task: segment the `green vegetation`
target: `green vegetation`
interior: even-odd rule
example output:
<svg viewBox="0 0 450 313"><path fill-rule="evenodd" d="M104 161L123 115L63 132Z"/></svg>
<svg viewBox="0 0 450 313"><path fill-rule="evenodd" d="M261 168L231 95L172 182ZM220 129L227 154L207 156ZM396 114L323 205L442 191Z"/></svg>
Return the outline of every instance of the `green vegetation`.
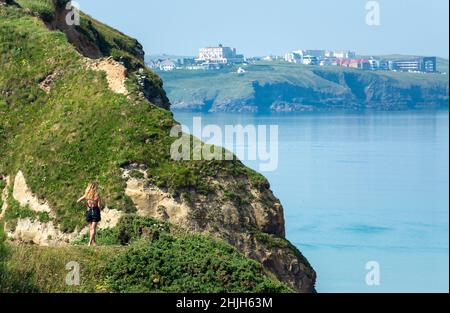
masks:
<svg viewBox="0 0 450 313"><path fill-rule="evenodd" d="M16 293L21 292L27 293L31 292L45 293L96 292L109 292L102 283L102 276L109 262L119 253L126 250L126 247L117 247L113 246L96 249L85 247L60 247L56 248L42 247L30 245L10 246L11 253L7 263L7 269L10 274L6 279L1 281L0 288L8 292ZM77 262L80 266L80 286L71 286L67 285L65 280L69 271L65 266L70 262ZM17 281L21 282L19 285Z"/></svg>
<svg viewBox="0 0 450 313"><path fill-rule="evenodd" d="M11 231L14 231L17 224L18 219L24 219L28 218L32 221L38 220L43 223L47 223L53 220L51 218L47 212L36 212L32 210L28 207L23 207L16 201L10 197L8 199L8 208L5 213L3 220L7 223L8 227Z"/></svg>
<svg viewBox="0 0 450 313"><path fill-rule="evenodd" d="M16 1L19 5L25 9L29 10L38 16L43 20L47 22L48 22L52 21L55 17L55 12L53 2L52 0L43 0L39 1L35 0L16 0Z"/></svg>
<svg viewBox="0 0 450 313"><path fill-rule="evenodd" d="M103 203L110 208L133 214L137 209L125 193L126 183L121 171L135 163L147 167L147 182L190 202L189 222L197 223L199 229L212 229L227 239L233 236L231 226L225 224L218 205L230 200L241 207L243 217L247 212L251 186L260 188L264 195L261 200L268 212L275 200L264 177L247 168L239 161L173 161L170 155L170 147L176 139L170 136L171 128L176 125L159 77L144 66L142 49L136 41L83 14L81 26L72 28L60 24L60 8L67 0L43 1L21 1L22 7L7 5L0 8L0 177L14 177L19 170L23 171L28 186L38 199L45 199L53 210L52 214L36 213L14 200L9 189L8 208L1 223L5 222L10 231L20 217L55 223L64 233L85 227L84 208L75 203L91 180L99 181ZM21 244L9 247L10 252L1 256L3 267L0 289L9 292L122 292L140 291L157 292L192 291L287 292L291 290L271 276L297 278L298 273L290 273L279 265L269 276L260 264L245 257L229 245L208 237L188 234L171 225L130 215L121 220L116 228L99 232L98 242L104 246L95 249L79 246L87 241L86 237L79 238L78 245L61 248L46 248ZM87 69L86 60L91 54L100 57L111 57L127 66L126 85L129 95L117 94L110 89L104 72ZM82 269L80 286L65 285L66 263L77 261ZM144 180L142 172L132 171L131 176ZM0 251L5 250L1 240Z"/></svg>
<svg viewBox="0 0 450 313"><path fill-rule="evenodd" d="M261 174L249 168L247 170L247 174L249 178L255 187L257 187L259 190L268 189L270 188L270 185L267 179Z"/></svg>
<svg viewBox="0 0 450 313"><path fill-rule="evenodd" d="M142 163L148 165L149 182L167 190L177 196L185 192L196 191L204 194L210 191L209 180L217 176L235 175L246 177L249 171L239 162L217 162L213 161L179 162L170 159L170 147L175 139L169 136L170 129L176 124L170 112L151 104L136 95L139 91L131 75L127 81L131 94L129 98L111 91L103 73L85 69L82 58L61 32L50 31L43 26L40 20L16 7L0 7L0 94L3 98L0 102L0 147L2 154L0 161L0 173L14 176L19 169L24 172L29 187L41 198L45 198L56 212L56 222L64 231L69 232L84 225L84 209L74 203L89 181L97 180L102 188L101 192L109 208L130 212L135 210L131 200L124 194L125 183L121 177L121 166L130 162ZM88 19L95 30L101 33L107 47L129 56L131 47L136 44L116 31ZM48 94L40 88L39 83L53 73L59 73ZM158 77L154 89L163 85ZM134 62L138 62L138 57L133 57ZM36 0L27 3L41 3Z"/></svg>
<svg viewBox="0 0 450 313"><path fill-rule="evenodd" d="M125 65L130 72L129 78L136 84L136 71L141 77L141 88L136 88L135 84L130 91L143 91L146 97L152 100L152 98L158 98L168 104L168 100L163 89L163 83L159 76L144 66L144 52L141 45L137 40L126 35L104 24L81 12L80 13L80 24L73 27L79 35L74 37L72 30L61 20L65 21L65 16L58 16L58 14L65 14L64 10L69 0L19 0L18 3L25 11L39 17L43 20L50 29L59 30L63 32L71 32L71 42L77 49L81 53L86 56L95 58L112 56L111 57Z"/></svg>
<svg viewBox="0 0 450 313"><path fill-rule="evenodd" d="M250 232L262 243L268 248L279 249L281 248L291 250L294 254L298 255L303 264L310 266L309 262L303 255L293 244L286 240L275 235L265 233L260 231L256 229L251 229Z"/></svg>
<svg viewBox="0 0 450 313"><path fill-rule="evenodd" d="M158 239L161 233L169 233L173 227L167 223L163 223L151 218L141 218L134 215L126 215L121 218L119 225L111 229L99 230L97 237L98 244L103 245L128 245L137 241L143 237L154 239ZM74 243L76 245L86 245L89 240L89 236L87 233Z"/></svg>
<svg viewBox="0 0 450 313"><path fill-rule="evenodd" d="M226 198L232 202L238 207L243 207L241 206L249 205L250 201L247 199L246 199L240 195L230 191L226 191L224 192L225 198Z"/></svg>
<svg viewBox="0 0 450 313"><path fill-rule="evenodd" d="M138 179L144 179L145 177L145 176L142 172L135 170L131 170L129 174L130 177Z"/></svg>
<svg viewBox="0 0 450 313"><path fill-rule="evenodd" d="M6 181L4 181L0 176L0 214L2 213L2 209L3 203L2 193L4 189L6 186Z"/></svg>
<svg viewBox="0 0 450 313"><path fill-rule="evenodd" d="M182 70L160 73L165 83L165 87L175 110L240 112L245 111L267 113L267 112L316 110L325 109L361 109L368 108L386 110L422 107L434 108L439 107L448 108L448 74L422 74L380 71L375 72L339 67L308 66L281 62L261 62L244 66L246 73L241 75L237 74L237 66L225 68L218 71L194 71ZM440 60L440 69L445 68L445 64L446 60Z"/></svg>
<svg viewBox="0 0 450 313"><path fill-rule="evenodd" d="M107 278L113 290L121 292L151 292L155 291L172 292L205 292L209 293L238 292L290 292L289 288L284 285L269 279L263 273L261 265L254 261L248 259L236 252L230 245L198 235L189 235L178 238L163 236L149 244L137 247L132 247L128 253L121 255L112 262L108 270L111 275Z"/></svg>
<svg viewBox="0 0 450 313"><path fill-rule="evenodd" d="M3 225L0 224L0 281L4 280L4 278L6 274L6 264L5 264L8 257L8 251L7 247L5 243L6 237L5 233L4 235Z"/></svg>
<svg viewBox="0 0 450 313"><path fill-rule="evenodd" d="M14 186L10 185L7 191L8 195L7 200L8 208L5 213L2 220L7 223L9 229L13 231L17 224L18 219L24 219L28 218L33 221L37 220L43 223L53 221L47 212L37 212L32 210L27 206L24 207L20 205L20 203L15 200L12 195L13 191L13 187ZM0 189L2 191L4 187ZM1 207L2 202L0 206Z"/></svg>
<svg viewBox="0 0 450 313"><path fill-rule="evenodd" d="M125 216L115 228L99 232L98 239L104 246L95 249L82 246L77 246L62 248L45 248L25 245L10 247L7 253L0 234L0 262L0 273L7 271L14 273L15 278L8 274L0 285L0 290L31 292L292 292L287 286L268 276L259 263L246 258L229 245L205 236L187 234L179 230L172 231L173 226L148 218L141 218L134 216ZM64 283L68 271L65 266L72 261L80 263L80 286L69 286ZM79 243L84 242L88 238L81 238ZM19 279L24 282L20 285L16 283Z"/></svg>
<svg viewBox="0 0 450 313"><path fill-rule="evenodd" d="M0 293L19 292L36 292L37 288L33 284L30 279L32 274L30 268L22 267L20 271L15 266L11 268L10 263L13 259L14 255L14 249L6 244L6 236L4 232L3 226L4 225L0 224Z"/></svg>
<svg viewBox="0 0 450 313"><path fill-rule="evenodd" d="M91 18L82 12L80 19L80 25L76 28L100 49L102 54L106 56L111 56L125 64L127 68L134 70L143 67L142 61L141 59L142 55L137 54L137 51L142 50L142 48L136 39L131 38L116 30ZM155 74L154 77L158 83L162 85L161 80Z"/></svg>

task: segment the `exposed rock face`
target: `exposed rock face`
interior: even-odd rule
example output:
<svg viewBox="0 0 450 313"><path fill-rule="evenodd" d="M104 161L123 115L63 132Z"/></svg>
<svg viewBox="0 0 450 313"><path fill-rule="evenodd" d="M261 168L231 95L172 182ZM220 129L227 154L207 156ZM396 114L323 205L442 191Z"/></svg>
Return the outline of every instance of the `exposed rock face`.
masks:
<svg viewBox="0 0 450 313"><path fill-rule="evenodd" d="M7 222L6 227L10 239L18 242L31 243L43 246L64 246L70 243L78 237L88 232L88 227L83 228L81 231L77 230L71 233L65 233L60 230L58 226L51 221L47 222L42 222L36 219L27 218L17 220L17 224L11 229ZM25 207L35 212L40 213L44 212L49 214L50 217L54 217L54 212L46 200L37 198L33 193L27 184L23 172L19 171L16 175L13 183L12 196L14 200L18 202L20 206ZM106 207L102 211L102 220L97 227L104 229L115 227L124 213L117 210L110 209ZM12 183L10 177L5 177L6 186L1 195L3 203L0 217L1 219L8 209L8 191L9 187Z"/></svg>
<svg viewBox="0 0 450 313"><path fill-rule="evenodd" d="M106 75L109 87L113 91L119 94L127 95L128 91L125 85L125 81L127 76L127 69L121 64L110 57L110 58L94 60L86 58L86 64L88 68L97 71L103 71Z"/></svg>
<svg viewBox="0 0 450 313"><path fill-rule="evenodd" d="M232 188L228 180L224 179L219 179L211 184L224 186L223 190L211 197L192 194L193 199L176 199L171 195L155 186L147 185L147 173L144 166L138 165L132 165L123 171L123 177L127 182L126 193L133 201L139 215L153 217L157 219L170 222L191 231L204 233L230 243L247 256L258 261L279 279L287 283L298 292L313 292L316 278L315 272L299 251L284 239L284 226L283 209L270 190L266 189L262 191L252 187L242 192L250 194L252 201L247 205L238 206L231 201L224 200L224 193L227 188ZM88 227L72 233L63 233L53 221L43 222L36 219L26 218L17 220L17 224L11 229L7 223L6 228L8 236L12 241L57 247L68 245L79 236L88 233ZM10 178L5 178L7 185L2 192L3 207L2 214L7 210L8 185L13 184L12 196L21 206L25 206L36 212L47 212L52 217L53 211L46 201L35 196L28 186L23 173L19 171L12 183ZM102 212L102 220L98 228L103 229L115 227L124 213L106 208ZM132 177L132 171L139 172L139 177Z"/></svg>
<svg viewBox="0 0 450 313"><path fill-rule="evenodd" d="M139 68L135 74L136 79L141 91L141 95L150 101L157 106L165 109L170 111L171 104L164 90L162 80L159 84L155 84L155 80L159 80L159 78L153 77L152 73L147 70L143 68Z"/></svg>
<svg viewBox="0 0 450 313"><path fill-rule="evenodd" d="M224 73L218 72L209 76L211 81L210 86L206 80L196 73L180 74L162 73L172 104L172 109L177 111L206 112L262 113L283 112L298 112L344 110L348 111L377 110L385 111L389 110L432 109L449 109L449 98L448 75L434 74L392 73L344 69L336 67L325 69L314 68L310 69L300 68L287 70L275 66L273 71L262 67L260 71L248 72L245 77L231 76L235 73ZM268 78L260 78L265 70ZM235 88L235 84L239 84L240 88Z"/></svg>
<svg viewBox="0 0 450 313"><path fill-rule="evenodd" d="M225 193L232 188L230 181L224 178L209 182L214 185L223 187L216 194L209 196L191 194L189 199L184 198L176 199L169 194L152 185L148 185L145 166L134 164L124 169L123 176L127 181L126 193L133 201L140 215L168 221L191 231L204 233L230 243L247 256L258 261L279 279L287 283L296 290L300 292L313 292L315 283L316 275L313 269L299 251L284 239L285 234L283 209L279 202L268 189L259 190L253 187L241 191L250 195L248 199L252 199L248 205L238 205L227 199ZM132 171L142 173L137 177L132 177Z"/></svg>
<svg viewBox="0 0 450 313"><path fill-rule="evenodd" d="M41 81L39 85L41 89L45 91L47 94L50 93L51 89L53 85L63 74L63 72L61 71L55 71L55 72L49 75L42 81Z"/></svg>
<svg viewBox="0 0 450 313"><path fill-rule="evenodd" d="M174 199L169 193L163 191L156 186L148 185L147 180L147 174L145 170L139 169L138 165L132 166L124 169L123 176L127 181L126 193L133 201L138 210L138 214L157 217L159 207L163 206L171 221L176 224L181 224L191 230L206 230L211 227L212 233L216 232L215 228L229 228L236 229L244 226L253 227L263 232L283 237L285 236L283 208L270 190L266 189L261 190L251 187L242 191L247 194L251 202L240 207L227 197L226 193L233 188L229 180L225 178L219 178L209 183L218 188L215 195L208 196L192 193L189 198ZM130 177L130 170L142 172L142 178ZM244 178L240 178L244 187L246 182Z"/></svg>
<svg viewBox="0 0 450 313"><path fill-rule="evenodd" d="M113 180L114 193L123 200L123 193L115 191L125 183L126 193L133 201L139 215L150 216L173 223L189 231L204 233L227 241L248 256L262 263L268 271L300 292L314 292L315 272L299 252L285 240L283 208L270 190L266 181L257 178L240 163L202 163L172 174L189 175L194 179L201 180L201 184L176 181L165 190L149 184L145 166L132 167L124 170L125 182L117 178L117 164L124 160L108 159L105 166L95 167L100 179ZM162 108L168 109L170 104L166 96L161 78L144 66L142 47L134 40L86 16L86 22L76 27L69 27L65 22L67 10L64 5L67 0L55 0L56 12L47 18L40 17L50 30L58 30L64 33L69 41L81 55L90 59L95 69L107 72L108 85L113 90L122 94L125 76L130 87L127 104L138 109L135 114L148 114L148 122L142 123L136 119L127 123L121 123L113 130L121 132L124 126L131 132L143 129L148 135L155 128L158 142L155 159L169 147L169 130L174 124L171 114L154 108L144 101L143 97ZM72 221L79 222L80 216L70 210L71 200L59 198L61 194L50 192L38 195L32 191L26 181L28 172L40 175L43 163L52 166L53 173L60 172L60 166L70 166L74 163L62 163L63 158L70 154L75 162L88 161L89 157L77 149L65 149L79 146L61 141L61 149L53 150L52 137L46 146L49 157L40 158L41 146L37 140L47 129L35 128L41 132L22 133L30 138L29 133L38 134L31 142L37 145L31 149L15 149L14 141L6 140L6 146L20 158L1 163L1 171L11 175L8 186L1 197L6 199L6 231L12 240L47 246L64 246L86 231L78 229L72 233L63 233L56 221L56 209L61 220L67 212ZM151 144L151 139L126 136L115 142L132 144L133 155L123 155L124 159L136 158L142 162L149 161L142 144ZM37 89L38 85L50 94L46 98L57 96L51 88L58 77L44 71L35 79L28 81ZM100 228L114 227L123 213L119 211L104 209ZM114 61L120 63L117 82L109 76L107 67L118 65L113 62L104 66L100 63L113 54ZM79 180L75 171L63 182L72 196L77 193L70 181ZM71 119L70 114L56 118L51 130L64 129L65 119ZM101 82L87 95L94 97L103 93L105 82ZM11 164L24 164L29 161L28 171L18 172ZM23 13L33 15L33 25L44 28L35 18L39 14L29 9ZM22 120L15 118L17 112L10 111L8 106L6 113L16 121ZM56 174L51 180L53 186L63 180ZM16 103L27 109L28 101L22 99ZM22 139L20 130L7 136ZM73 109L82 113L83 107L74 102ZM36 115L34 120L47 120L47 115ZM122 201L120 208L128 209L129 201ZM66 86L73 93L77 93L77 86ZM24 214L28 218L15 218L19 212ZM68 140L72 140L73 129L69 129ZM82 65L79 57L74 54L77 65ZM58 69L65 71L64 64L60 64ZM137 170L138 175L132 176L132 169ZM76 127L93 125L79 123ZM41 48L47 52L44 40ZM88 141L87 145L94 145L96 141ZM50 182L45 179L42 175L40 182ZM56 204L58 208L52 208L50 204ZM84 101L90 101L89 97L85 96ZM9 89L4 92L11 96ZM153 121L153 112L157 121Z"/></svg>
<svg viewBox="0 0 450 313"><path fill-rule="evenodd" d="M2 179L6 182L5 187L3 190L0 190L1 191L0 198L2 201L2 205L0 208L0 219L2 219L8 207L8 202L7 204L8 196L8 191L10 184L10 178L11 177L7 176Z"/></svg>
<svg viewBox="0 0 450 313"><path fill-rule="evenodd" d="M55 7L55 14L54 18L48 21L44 21L49 29L62 31L66 36L68 40L82 56L92 60L90 63L94 69L101 70L106 72L109 86L115 92L122 94L129 94L124 84L124 77L136 77L142 96L155 105L164 109L169 110L171 105L164 89L162 81L153 73L148 70L143 71L145 53L141 44L136 39L131 47L127 47L127 53L138 61L131 61L122 57L118 57L110 58L111 54L110 52L111 48L106 45L102 35L92 22L92 20L88 20L87 26L82 30L77 25L68 25L66 21L67 16L71 14L71 10L67 9L66 4L69 0L53 0ZM107 58L100 61L96 62L96 59Z"/></svg>
<svg viewBox="0 0 450 313"><path fill-rule="evenodd" d="M101 217L102 219L98 226L99 229L107 229L115 227L118 223L120 219L124 214L123 212L105 207L101 212Z"/></svg>
<svg viewBox="0 0 450 313"><path fill-rule="evenodd" d="M73 44L79 53L87 57L94 59L101 58L103 54L100 48L100 44L93 42L84 34L78 31L76 27L72 25L68 25L66 21L66 17L72 12L66 8L66 1L53 0L55 8L55 18L49 21L45 21L48 27L53 30L59 30L64 32L69 42ZM93 28L90 30L93 32L94 38L100 38L100 34Z"/></svg>
<svg viewBox="0 0 450 313"><path fill-rule="evenodd" d="M51 208L45 200L39 199L36 197L28 187L24 176L22 172L23 171L19 171L16 176L14 181L13 196L16 201L18 201L21 206L24 207L28 206L32 210L36 212L44 212L51 213Z"/></svg>
<svg viewBox="0 0 450 313"><path fill-rule="evenodd" d="M14 230L9 230L7 234L11 240L23 243L30 243L42 246L46 246L59 247L67 245L79 236L88 232L88 228L84 228L81 232L75 232L68 234L61 232L61 230L51 222L43 223L37 220L33 220L29 218L18 220Z"/></svg>
<svg viewBox="0 0 450 313"><path fill-rule="evenodd" d="M243 233L237 242L230 242L237 246L239 250L243 252L249 257L262 263L264 267L274 274L281 281L285 282L294 289L300 292L315 292L316 274L308 262L295 247L286 241L279 239L274 243L272 238L268 237L251 235Z"/></svg>
<svg viewBox="0 0 450 313"><path fill-rule="evenodd" d="M132 200L137 210L137 214L141 216L149 216L157 218L161 220L170 220L172 223L182 225L186 223L188 216L189 208L187 204L183 202L178 202L169 194L154 186L146 186L146 182L147 174L145 170L138 170L145 177L141 179L130 177L130 171L125 169L123 176L127 181L126 193Z"/></svg>
<svg viewBox="0 0 450 313"><path fill-rule="evenodd" d="M85 233L89 230L86 228L81 231L68 234L64 233L52 222L41 222L36 219L26 218L17 220L17 224L11 230L7 222L5 226L9 239L19 242L37 244L43 246L63 246L68 244L80 235ZM15 177L13 185L12 196L22 207L26 207L35 212L43 212L51 214L53 213L47 201L37 198L28 187L23 173L20 170ZM2 197L3 205L0 217L1 219L8 209L8 191L10 184L12 184L11 180L8 176L6 179L7 184L2 193Z"/></svg>
<svg viewBox="0 0 450 313"><path fill-rule="evenodd" d="M77 231L70 233L64 233L52 222L43 222L27 218L25 219L18 219L17 224L14 229L8 231L8 238L16 242L36 244L41 246L54 247L60 247L68 245L80 236L88 233L89 231L88 227L83 228L81 231ZM105 208L102 212L102 221L98 224L99 229L108 229L116 226L123 214L122 212Z"/></svg>

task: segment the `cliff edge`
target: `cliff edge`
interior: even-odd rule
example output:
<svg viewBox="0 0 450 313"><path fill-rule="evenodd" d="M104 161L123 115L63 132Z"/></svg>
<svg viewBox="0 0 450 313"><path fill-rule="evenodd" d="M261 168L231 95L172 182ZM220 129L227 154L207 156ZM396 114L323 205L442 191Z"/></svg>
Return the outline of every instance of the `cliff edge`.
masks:
<svg viewBox="0 0 450 313"><path fill-rule="evenodd" d="M63 0L0 1L0 138L0 209L0 216L9 239L19 244L32 243L39 246L66 249L86 233L82 209L74 203L89 181L96 180L100 182L106 206L100 228L106 231L117 228L123 219L131 216L150 218L179 227L185 232L204 235L228 243L248 258L255 260L263 266L268 275L299 292L314 292L316 275L312 267L299 251L285 239L285 230L283 208L263 176L247 168L239 161L204 161L180 162L170 159L170 145L177 139L170 136L170 130L176 126L161 79L144 65L144 51L138 42L82 13L79 25L68 26L64 18L70 11Z"/></svg>

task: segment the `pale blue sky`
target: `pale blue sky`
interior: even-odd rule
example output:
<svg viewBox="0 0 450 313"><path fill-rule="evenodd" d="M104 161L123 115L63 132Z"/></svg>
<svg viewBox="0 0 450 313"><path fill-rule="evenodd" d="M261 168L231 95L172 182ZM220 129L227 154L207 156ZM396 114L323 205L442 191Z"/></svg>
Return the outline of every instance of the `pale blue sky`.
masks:
<svg viewBox="0 0 450 313"><path fill-rule="evenodd" d="M366 0L283 0L279 1L259 0L131 0L124 1L98 0L77 0L82 10L100 20L136 38L143 44L147 54L156 54L163 53L181 55L196 55L199 47L221 43L225 45L235 47L247 56L261 56L271 54L281 55L288 51L298 49L350 49L362 54L383 54L394 53L424 55L435 55L448 58L449 50L449 0L379 0L380 10L381 26L367 26L366 21Z"/></svg>

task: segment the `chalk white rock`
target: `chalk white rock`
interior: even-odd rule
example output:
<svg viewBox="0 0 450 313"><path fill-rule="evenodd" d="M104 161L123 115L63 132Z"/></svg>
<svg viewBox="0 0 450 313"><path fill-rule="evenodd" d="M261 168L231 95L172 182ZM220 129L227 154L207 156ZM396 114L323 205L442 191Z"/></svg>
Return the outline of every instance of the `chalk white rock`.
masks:
<svg viewBox="0 0 450 313"><path fill-rule="evenodd" d="M32 210L36 212L44 212L51 213L51 209L49 205L46 200L39 199L34 195L27 185L25 178L22 171L19 171L16 176L14 181L13 194L13 198L23 207L28 206Z"/></svg>

